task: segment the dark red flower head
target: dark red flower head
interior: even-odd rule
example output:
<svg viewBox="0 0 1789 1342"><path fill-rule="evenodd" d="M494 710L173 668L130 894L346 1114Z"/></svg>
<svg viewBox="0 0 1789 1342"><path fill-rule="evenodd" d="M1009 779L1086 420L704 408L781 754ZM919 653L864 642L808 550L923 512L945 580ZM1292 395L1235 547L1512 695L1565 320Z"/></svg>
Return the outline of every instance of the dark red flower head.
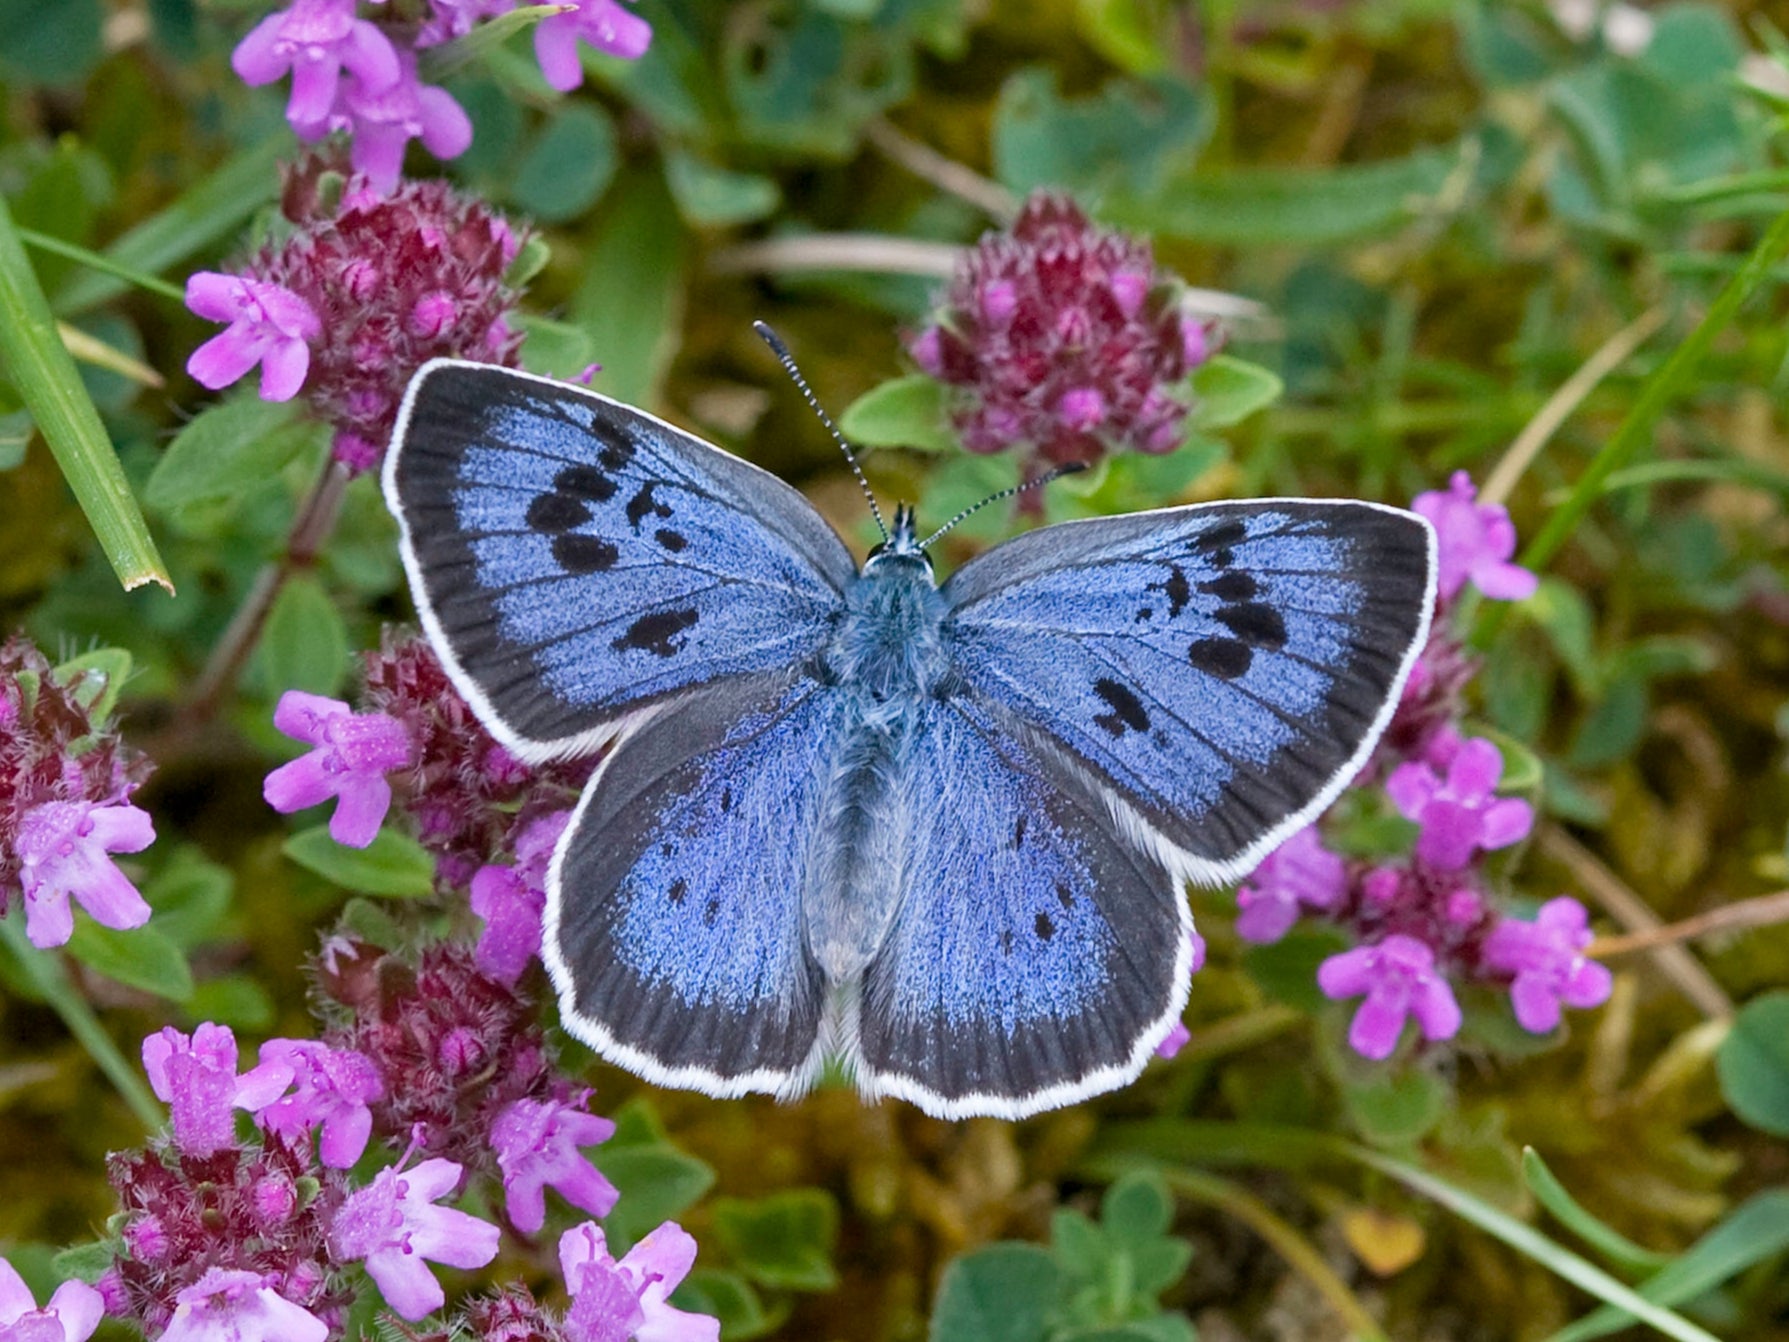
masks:
<svg viewBox="0 0 1789 1342"><path fill-rule="evenodd" d="M1211 352L1215 332L1181 309L1179 281L1157 269L1147 240L1094 227L1069 197L1040 191L1029 199L1008 232L990 232L964 257L932 323L909 341L909 352L922 369L952 388L951 418L967 450L986 453L1027 446L1038 464L1094 463L1109 449L1164 453L1181 445L1190 396L1184 380Z"/></svg>

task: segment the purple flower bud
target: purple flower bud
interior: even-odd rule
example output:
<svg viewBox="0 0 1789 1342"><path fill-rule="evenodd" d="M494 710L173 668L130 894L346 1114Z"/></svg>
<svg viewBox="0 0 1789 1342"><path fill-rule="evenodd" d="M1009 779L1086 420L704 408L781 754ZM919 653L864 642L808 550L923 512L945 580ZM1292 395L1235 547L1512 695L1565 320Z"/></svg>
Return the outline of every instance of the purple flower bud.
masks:
<svg viewBox="0 0 1789 1342"><path fill-rule="evenodd" d="M573 1301L563 1323L566 1342L607 1342L636 1337L650 1338L650 1342L718 1342L719 1320L678 1310L665 1301L693 1266L697 1249L694 1239L674 1222L666 1221L640 1241L618 1263L608 1252L603 1231L590 1221L564 1232L559 1243L560 1265Z"/></svg>
<svg viewBox="0 0 1789 1342"><path fill-rule="evenodd" d="M1189 317L1182 319L1180 326L1184 359L1189 368L1196 368L1204 364L1211 355L1212 331L1204 321Z"/></svg>
<svg viewBox="0 0 1789 1342"><path fill-rule="evenodd" d="M1424 1037L1432 1041L1451 1038L1461 1026L1461 1012L1446 981L1436 972L1434 952L1426 943L1404 934L1392 934L1376 945L1363 946L1329 957L1318 967L1318 986L1332 1000L1366 995L1350 1026L1349 1043L1363 1057L1381 1061L1395 1050L1406 1019L1413 1014Z"/></svg>
<svg viewBox="0 0 1789 1342"><path fill-rule="evenodd" d="M1065 392L1058 403L1057 414L1062 426L1080 432L1091 432L1104 420L1106 412L1105 400L1096 388L1076 388Z"/></svg>
<svg viewBox="0 0 1789 1342"><path fill-rule="evenodd" d="M1301 906L1322 910L1334 909L1347 889L1347 870L1342 858L1324 848L1315 826L1308 826L1289 837L1263 861L1238 890L1237 935L1248 941L1263 945L1280 940L1298 918Z"/></svg>
<svg viewBox="0 0 1789 1342"><path fill-rule="evenodd" d="M238 1342L244 1338L263 1339L267 1342L324 1342L330 1330L322 1320L274 1291L260 1272L213 1268L177 1295L178 1305L159 1342Z"/></svg>
<svg viewBox="0 0 1789 1342"><path fill-rule="evenodd" d="M1518 601L1533 594L1539 581L1534 573L1509 562L1516 545L1516 531L1503 504L1483 505L1476 503L1476 488L1465 470L1452 475L1448 490L1422 493L1413 500L1411 508L1434 524L1439 541L1438 594L1442 601L1451 600L1471 580L1486 597Z"/></svg>
<svg viewBox="0 0 1789 1342"><path fill-rule="evenodd" d="M908 344L908 352L918 367L930 376L939 377L943 369L940 332L936 326L928 326Z"/></svg>
<svg viewBox="0 0 1789 1342"><path fill-rule="evenodd" d="M101 925L120 929L137 928L149 920L151 910L136 888L107 855L141 851L155 839L149 814L131 804L98 805L85 801L47 801L29 809L20 817L14 844L19 880L25 903L27 936L33 945L44 948L66 944L73 931L71 896Z"/></svg>
<svg viewBox="0 0 1789 1342"><path fill-rule="evenodd" d="M411 742L401 723L380 713L355 714L346 703L299 691L286 691L274 712L274 725L287 736L317 747L303 756L274 770L265 780L264 797L270 806L283 813L308 808L334 797L339 800L330 822L330 835L340 844L364 848L374 840L393 796L384 774L405 767L411 759Z"/></svg>
<svg viewBox="0 0 1789 1342"><path fill-rule="evenodd" d="M451 296L445 292L437 290L426 294L419 298L409 314L409 326L412 334L424 339L436 339L453 324L457 316L457 306Z"/></svg>
<svg viewBox="0 0 1789 1342"><path fill-rule="evenodd" d="M1483 968L1513 976L1510 988L1512 1003L1518 1022L1531 1033L1548 1033L1559 1024L1562 1004L1582 1009L1601 1005L1612 991L1612 976L1607 968L1582 954L1593 938L1585 909L1577 900L1562 896L1544 904L1533 923L1508 918L1497 924L1485 941L1480 959Z"/></svg>
<svg viewBox="0 0 1789 1342"><path fill-rule="evenodd" d="M15 1268L5 1258L0 1258L0 1342L87 1342L104 1315L104 1302L99 1291L81 1281L71 1280L58 1286L47 1305L38 1310L34 1297Z"/></svg>
<svg viewBox="0 0 1789 1342"><path fill-rule="evenodd" d="M152 1214L146 1214L130 1219L122 1233L122 1238L129 1255L139 1262L152 1265L159 1264L167 1258L171 1247L170 1239L160 1218Z"/></svg>
<svg viewBox="0 0 1789 1342"><path fill-rule="evenodd" d="M437 1052L437 1062L443 1073L450 1079L457 1080L468 1076L482 1068L487 1057L479 1033L469 1027L459 1027L446 1033L440 1042Z"/></svg>
<svg viewBox="0 0 1789 1342"><path fill-rule="evenodd" d="M286 116L301 135L325 122L336 100L339 81L344 70L368 89L386 89L401 77L398 55L390 40L374 24L356 18L354 0L297 0L291 7L264 18L238 45L232 55L232 67L251 87L271 83L290 71L294 80Z"/></svg>
<svg viewBox="0 0 1789 1342"><path fill-rule="evenodd" d="M260 396L267 401L289 401L304 383L310 365L310 343L322 335L322 324L315 311L302 297L288 289L247 277L200 271L188 277L185 303L194 313L209 320L229 322L229 328L204 343L188 358L187 371L203 385L215 391L236 381L258 363L262 366Z"/></svg>
<svg viewBox="0 0 1789 1342"><path fill-rule="evenodd" d="M118 1267L114 1265L103 1272L95 1284L95 1288L102 1298L105 1314L115 1316L123 1316L129 1309L129 1297L128 1288Z"/></svg>
<svg viewBox="0 0 1789 1342"><path fill-rule="evenodd" d="M578 88L584 80L577 45L581 39L598 50L626 59L635 59L642 55L651 41L651 25L615 0L576 0L577 10L549 17L536 26L534 40L537 59L547 83L563 93Z"/></svg>
<svg viewBox="0 0 1789 1342"><path fill-rule="evenodd" d="M979 311L983 321L992 326L1001 326L1010 321L1019 304L1015 284L1006 280L994 280L981 287L977 294Z"/></svg>
<svg viewBox="0 0 1789 1342"><path fill-rule="evenodd" d="M1154 1055L1165 1060L1174 1058L1191 1038L1190 1029L1183 1021L1176 1021L1170 1031L1155 1048Z"/></svg>
<svg viewBox="0 0 1789 1342"><path fill-rule="evenodd" d="M1135 318L1142 308L1152 282L1152 274L1137 270L1121 270L1112 274L1110 286L1120 312L1126 320Z"/></svg>
<svg viewBox="0 0 1789 1342"><path fill-rule="evenodd" d="M571 817L569 809L540 817L525 828L516 842L516 862L514 866L486 865L473 875L470 894L471 908L487 923L476 948L478 968L512 986L540 951L547 868L556 845Z"/></svg>
<svg viewBox="0 0 1789 1342"><path fill-rule="evenodd" d="M1418 858L1437 868L1450 871L1465 867L1478 849L1494 850L1516 843L1529 833L1533 820L1532 807L1526 800L1493 796L1502 768L1501 754L1491 742L1476 738L1464 742L1453 754L1444 778L1423 761L1410 761L1396 768L1386 782L1386 792L1402 814L1423 826L1415 849Z"/></svg>
<svg viewBox="0 0 1789 1342"><path fill-rule="evenodd" d="M369 1185L349 1195L334 1217L329 1232L330 1249L338 1261L362 1260L390 1307L403 1318L414 1321L442 1306L446 1295L426 1264L429 1260L464 1269L483 1267L497 1255L499 1228L461 1211L432 1205L453 1191L460 1181L461 1165L444 1159L429 1159L403 1172L392 1167L381 1171Z"/></svg>
<svg viewBox="0 0 1789 1342"><path fill-rule="evenodd" d="M372 1131L371 1103L384 1097L384 1087L373 1062L354 1050L332 1048L313 1040L271 1039L259 1051L259 1065L249 1076L270 1070L285 1077L274 1097L250 1108L262 1127L296 1142L321 1127L320 1155L325 1165L342 1170L351 1167L364 1152ZM296 1086L290 1095L283 1094L288 1084Z"/></svg>
<svg viewBox="0 0 1789 1342"><path fill-rule="evenodd" d="M255 1218L263 1228L273 1230L289 1218L297 1206L297 1190L292 1181L282 1175L270 1175L257 1181L250 1190L250 1198Z"/></svg>
<svg viewBox="0 0 1789 1342"><path fill-rule="evenodd" d="M579 1093L574 1102L518 1100L505 1107L492 1125L490 1142L502 1171L509 1218L522 1233L535 1234L545 1221L545 1187L554 1187L573 1205L597 1218L609 1214L619 1193L579 1150L606 1141L615 1131L614 1122L585 1112L589 1091Z"/></svg>

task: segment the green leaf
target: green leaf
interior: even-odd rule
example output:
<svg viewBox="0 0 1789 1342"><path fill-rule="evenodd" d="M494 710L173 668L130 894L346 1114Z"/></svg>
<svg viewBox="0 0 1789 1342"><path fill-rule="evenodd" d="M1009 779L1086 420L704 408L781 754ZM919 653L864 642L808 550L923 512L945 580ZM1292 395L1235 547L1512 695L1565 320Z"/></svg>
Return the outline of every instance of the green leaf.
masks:
<svg viewBox="0 0 1789 1342"><path fill-rule="evenodd" d="M144 897L155 911L154 926L183 950L189 951L211 935L229 908L236 880L231 869L208 859L198 847L181 847L143 889Z"/></svg>
<svg viewBox="0 0 1789 1342"><path fill-rule="evenodd" d="M674 147L667 150L665 158L666 182L683 218L694 226L727 227L755 221L772 215L781 203L781 191L775 179L761 174L737 171L708 163L685 151Z"/></svg>
<svg viewBox="0 0 1789 1342"><path fill-rule="evenodd" d="M1789 1251L1789 1191L1768 1190L1752 1197L1696 1242L1637 1288L1640 1297L1658 1307L1690 1302L1756 1264ZM1554 1335L1548 1342L1582 1342L1630 1327L1637 1312L1606 1305Z"/></svg>
<svg viewBox="0 0 1789 1342"><path fill-rule="evenodd" d="M523 363L529 370L568 380L576 378L595 361L592 334L582 326L526 312L517 312L510 318L524 333L522 352Z"/></svg>
<svg viewBox="0 0 1789 1342"><path fill-rule="evenodd" d="M151 472L143 493L148 506L160 512L173 512L190 505L234 497L266 483L308 445L319 442L323 427L302 417L299 402L268 402L249 391L240 391L200 412L176 435Z"/></svg>
<svg viewBox="0 0 1789 1342"><path fill-rule="evenodd" d="M193 1021L210 1021L243 1030L264 1031L270 1028L277 1017L277 1007L266 987L249 974L232 974L198 983L186 1005L186 1013Z"/></svg>
<svg viewBox="0 0 1789 1342"><path fill-rule="evenodd" d="M116 647L107 647L93 650L58 664L51 673L63 687L75 687L75 699L85 707L95 726L105 724L112 715L119 694L131 671L132 657L128 650Z"/></svg>
<svg viewBox="0 0 1789 1342"><path fill-rule="evenodd" d="M1386 1147L1408 1147L1426 1135L1444 1115L1452 1097L1447 1084L1430 1072L1410 1067L1391 1075L1379 1074L1366 1081L1343 1085L1342 1092L1351 1120L1362 1137L1376 1145Z"/></svg>
<svg viewBox="0 0 1789 1342"><path fill-rule="evenodd" d="M1327 1000L1316 985L1316 971L1323 960L1347 948L1349 942L1339 931L1326 927L1295 928L1278 942L1264 945L1251 945L1243 953L1242 966L1268 997L1306 1011L1320 1010Z"/></svg>
<svg viewBox="0 0 1789 1342"><path fill-rule="evenodd" d="M328 697L341 687L349 671L348 636L341 614L318 579L306 573L289 577L270 608L256 653L263 683L272 696L293 688Z"/></svg>
<svg viewBox="0 0 1789 1342"><path fill-rule="evenodd" d="M1569 581L1544 575L1534 594L1521 604L1520 611L1545 633L1581 695L1593 695L1599 680L1599 668L1594 645L1594 616L1586 598Z"/></svg>
<svg viewBox="0 0 1789 1342"><path fill-rule="evenodd" d="M72 1246L55 1254L51 1264L58 1280L76 1279L91 1284L97 1282L116 1262L116 1249L114 1245L101 1241Z"/></svg>
<svg viewBox="0 0 1789 1342"><path fill-rule="evenodd" d="M1285 387L1278 375L1263 366L1219 353L1191 374L1192 389L1196 397L1189 419L1191 427L1206 431L1230 427L1278 400Z"/></svg>
<svg viewBox="0 0 1789 1342"><path fill-rule="evenodd" d="M921 373L883 382L856 399L838 419L840 430L849 440L867 447L904 447L937 452L957 451L959 445L948 423L945 388L938 381Z"/></svg>
<svg viewBox="0 0 1789 1342"><path fill-rule="evenodd" d="M85 918L79 919L66 948L70 955L85 966L118 982L173 1001L187 1001L195 988L183 951L151 925L128 930L111 929Z"/></svg>
<svg viewBox="0 0 1789 1342"><path fill-rule="evenodd" d="M515 203L544 223L561 223L586 213L600 198L613 179L620 160L615 128L609 118L594 104L579 101L563 104L525 153L508 194Z"/></svg>
<svg viewBox="0 0 1789 1342"><path fill-rule="evenodd" d="M367 848L357 849L338 844L330 835L325 824L290 835L281 848L285 855L297 864L340 887L370 895L398 898L419 898L434 893L434 859L411 837L391 828L381 829Z"/></svg>
<svg viewBox="0 0 1789 1342"><path fill-rule="evenodd" d="M102 34L106 14L99 0L59 0L52 5L39 0L0 0L0 72L8 83L23 88L74 84L85 77L103 56Z"/></svg>
<svg viewBox="0 0 1789 1342"><path fill-rule="evenodd" d="M715 1238L746 1276L766 1286L823 1292L837 1288L838 1276L831 1261L838 1234L838 1206L830 1194L818 1188L797 1188L750 1200L731 1198L715 1199L712 1210Z"/></svg>
<svg viewBox="0 0 1789 1342"><path fill-rule="evenodd" d="M0 365L21 396L126 591L154 581L172 594L173 586L98 413L61 338L46 299L15 230L4 199L0 197Z"/></svg>
<svg viewBox="0 0 1789 1342"><path fill-rule="evenodd" d="M1717 1071L1724 1099L1736 1115L1750 1126L1778 1137L1789 1137L1789 992L1780 990L1759 995L1740 1009L1717 1056Z"/></svg>
<svg viewBox="0 0 1789 1342"><path fill-rule="evenodd" d="M1572 1231L1610 1262L1630 1272L1652 1271L1671 1262L1671 1256L1646 1249L1630 1240L1594 1216L1574 1199L1531 1146L1523 1149L1523 1176L1527 1186L1541 1204L1568 1229Z"/></svg>
<svg viewBox="0 0 1789 1342"><path fill-rule="evenodd" d="M781 1320L767 1313L755 1288L736 1272L696 1267L669 1298L675 1308L716 1317L720 1321L722 1342L743 1342L764 1335L779 1326Z"/></svg>
<svg viewBox="0 0 1789 1342"><path fill-rule="evenodd" d="M1041 1246L1005 1241L963 1255L949 1264L942 1275L928 1332L928 1342L1044 1342L1046 1320L1059 1294L1060 1282L1055 1260Z"/></svg>
<svg viewBox="0 0 1789 1342"><path fill-rule="evenodd" d="M1154 190L1166 165L1191 163L1208 137L1212 123L1204 97L1180 80L1113 80L1097 95L1084 98L1061 97L1056 70L1035 66L1015 73L1002 86L991 133L995 177L1021 195L1037 188L1064 188L1091 195L1115 186L1137 194Z"/></svg>
<svg viewBox="0 0 1789 1342"><path fill-rule="evenodd" d="M1424 212L1462 161L1459 148L1422 150L1405 158L1329 169L1267 168L1236 169L1178 179L1157 192L1110 198L1101 214L1117 223L1170 236L1211 243L1259 247L1273 244L1307 247L1331 245L1391 233Z"/></svg>
<svg viewBox="0 0 1789 1342"><path fill-rule="evenodd" d="M633 1243L667 1219L676 1218L706 1193L717 1177L709 1165L675 1147L665 1135L649 1103L644 1098L627 1101L613 1116L618 1128L609 1141L587 1153L595 1165L619 1190L618 1204L604 1220L605 1233L619 1246Z"/></svg>
<svg viewBox="0 0 1789 1342"><path fill-rule="evenodd" d="M1143 1242L1165 1235L1172 1223L1174 1208L1164 1182L1155 1173L1138 1171L1125 1176L1111 1185L1102 1197L1100 1212L1102 1226L1109 1234L1122 1241Z"/></svg>
<svg viewBox="0 0 1789 1342"><path fill-rule="evenodd" d="M572 300L572 321L589 332L594 356L603 366L594 384L603 393L633 405L654 405L676 346L686 267L686 236L670 196L656 174L642 173L626 175L609 200L590 242L591 261L585 283Z"/></svg>

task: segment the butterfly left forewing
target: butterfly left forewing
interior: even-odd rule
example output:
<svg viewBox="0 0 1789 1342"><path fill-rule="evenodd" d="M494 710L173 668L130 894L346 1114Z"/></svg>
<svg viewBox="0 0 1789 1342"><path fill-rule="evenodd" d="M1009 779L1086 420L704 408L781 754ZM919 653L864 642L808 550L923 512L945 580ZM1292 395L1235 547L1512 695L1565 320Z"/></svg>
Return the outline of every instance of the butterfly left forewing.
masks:
<svg viewBox="0 0 1789 1342"><path fill-rule="evenodd" d="M503 743L531 762L589 750L608 738L627 716L676 694L731 676L779 672L809 656L827 635L854 567L842 543L798 493L778 479L644 413L574 386L495 366L436 360L411 382L385 464L385 493L402 530L402 551L419 613L459 690Z"/></svg>
<svg viewBox="0 0 1789 1342"><path fill-rule="evenodd" d="M1057 525L1026 534L970 562L946 583L946 638L969 693L1043 750L1058 749L1108 789L1111 802L1144 842L1186 876L1211 884L1236 879L1331 800L1361 766L1383 729L1427 633L1435 581L1435 540L1429 524L1414 514L1370 503L1259 499Z"/></svg>
<svg viewBox="0 0 1789 1342"><path fill-rule="evenodd" d="M911 810L883 819L906 835L904 859L891 874L898 909L880 952L866 969L857 997L856 1060L860 1087L867 1096L896 1095L942 1117L1020 1117L1120 1086L1136 1075L1184 1008L1188 990L1192 923L1178 879L1128 840L1095 788L1046 754L1032 752L970 702L959 700L926 705L909 751L903 789Z"/></svg>

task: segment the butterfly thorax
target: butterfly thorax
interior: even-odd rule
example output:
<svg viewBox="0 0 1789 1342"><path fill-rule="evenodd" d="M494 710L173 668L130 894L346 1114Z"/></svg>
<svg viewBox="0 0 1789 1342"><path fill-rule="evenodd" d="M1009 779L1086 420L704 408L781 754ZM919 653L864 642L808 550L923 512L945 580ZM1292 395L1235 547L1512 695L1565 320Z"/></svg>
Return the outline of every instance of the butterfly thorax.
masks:
<svg viewBox="0 0 1789 1342"><path fill-rule="evenodd" d="M929 697L949 670L941 634L946 608L933 577L930 560L914 541L910 511L904 506L897 512L895 529L889 541L873 551L846 594L845 609L824 659L841 686L866 693L874 702Z"/></svg>

